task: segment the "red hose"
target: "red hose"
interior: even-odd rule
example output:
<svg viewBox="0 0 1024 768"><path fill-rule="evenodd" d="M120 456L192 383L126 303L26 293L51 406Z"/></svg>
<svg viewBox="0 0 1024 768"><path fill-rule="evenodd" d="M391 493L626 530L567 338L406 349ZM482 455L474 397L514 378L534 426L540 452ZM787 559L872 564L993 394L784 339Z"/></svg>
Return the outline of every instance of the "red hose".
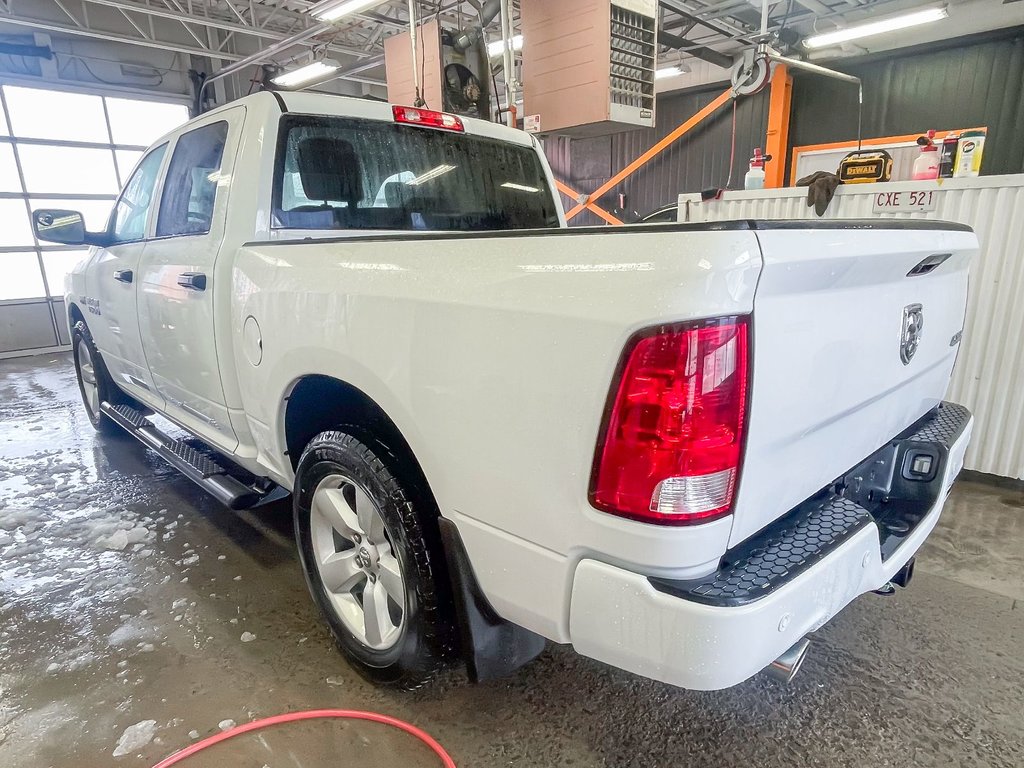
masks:
<svg viewBox="0 0 1024 768"><path fill-rule="evenodd" d="M168 768L205 749L219 743L243 734L275 725L304 720L330 718L364 720L388 725L407 732L427 745L441 760L445 768L456 768L454 761L439 743L426 732L404 721L382 714L355 710L321 709L282 714L254 721L211 736L193 744L169 756L157 764L154 768Z"/></svg>

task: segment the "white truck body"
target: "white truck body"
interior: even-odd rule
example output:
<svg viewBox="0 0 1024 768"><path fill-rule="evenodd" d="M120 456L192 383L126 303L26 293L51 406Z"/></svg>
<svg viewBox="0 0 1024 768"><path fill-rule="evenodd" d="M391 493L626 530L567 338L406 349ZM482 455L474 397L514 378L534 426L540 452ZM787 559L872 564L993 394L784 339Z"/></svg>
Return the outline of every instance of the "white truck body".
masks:
<svg viewBox="0 0 1024 768"><path fill-rule="evenodd" d="M957 355L963 326L969 262L978 242L965 227L900 222L811 224L791 222L567 229L557 200L557 228L525 231L424 232L275 227L274 186L283 103L271 94L258 94L199 117L163 140L162 179L179 137L207 124L228 123L208 233L161 238L154 204L138 241L97 247L69 277L67 300L73 322L84 319L117 386L137 401L193 433L243 469L291 489L301 445L289 444L289 398L308 377L326 377L363 392L392 421L421 468L442 516L456 526L480 591L500 618L607 663L687 688L712 689L733 685L756 673L862 593L882 588L910 561L937 520L970 436L967 414L944 445L933 499L896 550L885 554L876 525L861 526L803 570L745 605L709 605L672 594L666 583L692 584L724 567L730 555L939 408ZM645 329L722 317L750 318L750 358L742 460L729 513L694 525L660 525L606 513L587 500L607 412L629 341ZM287 113L391 122L390 105L300 93L284 95ZM537 142L526 133L467 119L464 132L536 152L550 190L555 185ZM181 275L203 275L204 291L178 284ZM907 311L918 304L925 321L908 331ZM937 254L941 263L921 275L908 274ZM916 346L909 363L900 358L910 341ZM130 284L114 277L127 269L135 276Z"/></svg>

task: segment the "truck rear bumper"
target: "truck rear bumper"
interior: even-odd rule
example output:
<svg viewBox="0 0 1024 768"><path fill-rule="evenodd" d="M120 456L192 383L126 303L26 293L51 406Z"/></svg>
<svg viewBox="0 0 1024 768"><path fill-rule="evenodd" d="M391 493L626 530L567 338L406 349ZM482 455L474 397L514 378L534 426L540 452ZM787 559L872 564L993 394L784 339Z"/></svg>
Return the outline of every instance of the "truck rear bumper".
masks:
<svg viewBox="0 0 1024 768"><path fill-rule="evenodd" d="M962 465L974 421L965 408L945 403L905 434L879 451L890 451L897 475L907 454L932 453L939 459L931 481L911 484L909 494L929 485L933 499L922 506L921 499L870 505L862 487L840 496L826 491L729 554L717 574L690 583L658 580L590 559L580 561L573 579L569 626L572 644L579 653L644 676L689 689L710 690L730 687L756 674L810 632L817 630L860 594L881 588L913 557L936 524L947 495ZM844 479L871 484L855 472L878 462L874 456Z"/></svg>

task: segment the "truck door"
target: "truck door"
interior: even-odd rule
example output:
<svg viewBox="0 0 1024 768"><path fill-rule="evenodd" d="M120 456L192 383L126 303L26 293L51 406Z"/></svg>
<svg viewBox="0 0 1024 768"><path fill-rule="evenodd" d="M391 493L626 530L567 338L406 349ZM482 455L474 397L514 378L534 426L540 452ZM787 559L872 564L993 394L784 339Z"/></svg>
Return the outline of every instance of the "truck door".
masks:
<svg viewBox="0 0 1024 768"><path fill-rule="evenodd" d="M115 204L108 228L107 244L96 252L85 280L88 296L82 297L81 307L95 342L111 375L120 387L143 402L154 407L162 407L163 401L154 388L147 364L137 318L136 301L140 261L151 222L156 186L167 148L167 143L151 149L136 167Z"/></svg>
<svg viewBox="0 0 1024 768"><path fill-rule="evenodd" d="M231 451L238 443L230 423L215 345L215 297L219 290L227 302L231 285L216 285L214 266L224 234L231 171L244 115L244 107L218 113L176 139L160 191L160 204L153 238L148 242L141 262L138 301L139 324L154 385L166 400L165 413L219 449Z"/></svg>

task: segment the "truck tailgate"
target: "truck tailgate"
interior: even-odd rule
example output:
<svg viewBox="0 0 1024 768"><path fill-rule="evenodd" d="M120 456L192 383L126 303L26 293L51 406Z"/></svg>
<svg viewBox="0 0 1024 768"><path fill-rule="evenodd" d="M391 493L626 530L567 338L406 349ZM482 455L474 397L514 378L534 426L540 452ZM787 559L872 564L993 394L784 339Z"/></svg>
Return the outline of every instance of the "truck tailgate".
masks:
<svg viewBox="0 0 1024 768"><path fill-rule="evenodd" d="M973 231L959 225L918 221L808 223L810 222L759 222L756 231L765 261L753 304L753 364L748 434L729 545L738 544L846 472L941 401L946 390L959 347L965 315L969 262L978 245Z"/></svg>

